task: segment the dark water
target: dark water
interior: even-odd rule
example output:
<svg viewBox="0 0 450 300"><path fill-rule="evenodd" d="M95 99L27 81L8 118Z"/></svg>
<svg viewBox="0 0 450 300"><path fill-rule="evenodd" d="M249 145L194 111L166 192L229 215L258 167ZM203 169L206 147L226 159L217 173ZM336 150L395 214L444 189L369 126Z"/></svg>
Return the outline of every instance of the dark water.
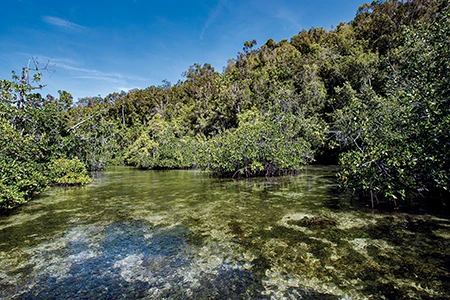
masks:
<svg viewBox="0 0 450 300"><path fill-rule="evenodd" d="M91 185L72 189L53 188L12 215L0 218L0 298L5 299L308 299L450 299L450 220L429 215L388 214L376 213L353 207L337 192L333 167L311 167L298 176L273 179L231 180L211 179L207 174L195 171L141 171L123 167L110 169Z"/></svg>

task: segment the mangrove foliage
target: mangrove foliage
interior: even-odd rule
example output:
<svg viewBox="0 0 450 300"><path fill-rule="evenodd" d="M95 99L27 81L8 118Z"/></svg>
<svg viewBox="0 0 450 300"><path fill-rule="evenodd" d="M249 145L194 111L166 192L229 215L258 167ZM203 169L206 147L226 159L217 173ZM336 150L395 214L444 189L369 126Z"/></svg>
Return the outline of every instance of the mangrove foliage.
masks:
<svg viewBox="0 0 450 300"><path fill-rule="evenodd" d="M271 39L259 46L255 40L245 42L242 50L219 73L209 64L193 64L175 85L165 81L161 85L102 96L81 98L74 103L71 94L61 90L58 96L43 96L38 92L42 87L41 78L46 68L34 60L18 74L13 72L12 79L0 81L0 208L8 209L19 205L51 184L73 185L89 182L88 171L101 171L105 166L124 164L146 169L200 168L218 175L239 177L280 175L296 171L311 163L339 163L341 167L338 175L343 185L358 196L372 202L390 202L396 207L405 203L448 204L450 181L450 114L449 88L450 56L450 11L448 1L436 0L378 1L360 6L352 22L339 24L331 30L316 28L303 30L289 40L275 41Z"/></svg>

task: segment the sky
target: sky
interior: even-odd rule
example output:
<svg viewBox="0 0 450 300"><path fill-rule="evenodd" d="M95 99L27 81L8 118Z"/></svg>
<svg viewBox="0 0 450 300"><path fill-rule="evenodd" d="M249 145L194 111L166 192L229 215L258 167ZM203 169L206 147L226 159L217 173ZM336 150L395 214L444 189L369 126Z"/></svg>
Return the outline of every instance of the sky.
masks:
<svg viewBox="0 0 450 300"><path fill-rule="evenodd" d="M348 22L353 19L359 6L370 1L354 0L203 0L183 1L155 0L2 0L0 13L0 79L11 79L11 70L19 71L34 56L43 68L48 62L48 70L43 72L42 83L47 85L41 93L56 95L58 90L67 90L77 99L88 96L105 96L110 93L161 85L163 80L175 83L183 78L182 73L195 63L209 63L220 73L229 59L235 58L242 49L244 42L255 39L260 47L270 38L278 41L291 38L303 29L322 27L328 30L342 22Z"/></svg>

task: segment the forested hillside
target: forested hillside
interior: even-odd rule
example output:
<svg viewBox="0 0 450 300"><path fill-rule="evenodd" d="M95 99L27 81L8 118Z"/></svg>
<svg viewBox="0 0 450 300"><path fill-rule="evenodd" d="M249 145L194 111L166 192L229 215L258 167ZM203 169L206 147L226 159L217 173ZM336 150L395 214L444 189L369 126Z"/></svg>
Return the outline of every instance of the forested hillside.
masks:
<svg viewBox="0 0 450 300"><path fill-rule="evenodd" d="M450 90L448 85L450 66L450 10L447 0L424 0L396 1L374 1L360 7L353 21L339 24L331 31L320 28L305 29L290 39L277 42L271 39L260 45L255 40L246 42L241 52L220 72L207 63L192 65L184 74L184 79L173 85L167 82L141 90L110 94L105 97L82 98L75 104L69 92L61 91L58 96L40 96L39 91L43 66L34 61L11 79L0 81L0 206L5 209L14 208L51 184L81 184L89 182L88 170L99 171L107 165L124 164L146 169L199 168L217 175L239 177L281 175L294 172L311 163L340 163L341 169L338 175L343 185L361 197L373 201L389 201L396 207L403 203L415 202L448 204L450 181L450 136Z"/></svg>

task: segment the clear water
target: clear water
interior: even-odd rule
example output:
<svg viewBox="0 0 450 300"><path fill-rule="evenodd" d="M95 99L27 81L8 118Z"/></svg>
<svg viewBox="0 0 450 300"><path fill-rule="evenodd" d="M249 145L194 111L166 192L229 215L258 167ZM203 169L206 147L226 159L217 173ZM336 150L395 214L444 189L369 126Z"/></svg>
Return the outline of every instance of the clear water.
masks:
<svg viewBox="0 0 450 300"><path fill-rule="evenodd" d="M194 171L142 171L118 166L106 172L91 185L79 188L53 188L9 216L0 218L0 299L11 299L262 299L393 299L450 298L450 219L428 215L384 214L350 206L347 197L339 196L331 167L311 167L298 176L269 179L261 178L248 180L212 179L205 173Z"/></svg>

